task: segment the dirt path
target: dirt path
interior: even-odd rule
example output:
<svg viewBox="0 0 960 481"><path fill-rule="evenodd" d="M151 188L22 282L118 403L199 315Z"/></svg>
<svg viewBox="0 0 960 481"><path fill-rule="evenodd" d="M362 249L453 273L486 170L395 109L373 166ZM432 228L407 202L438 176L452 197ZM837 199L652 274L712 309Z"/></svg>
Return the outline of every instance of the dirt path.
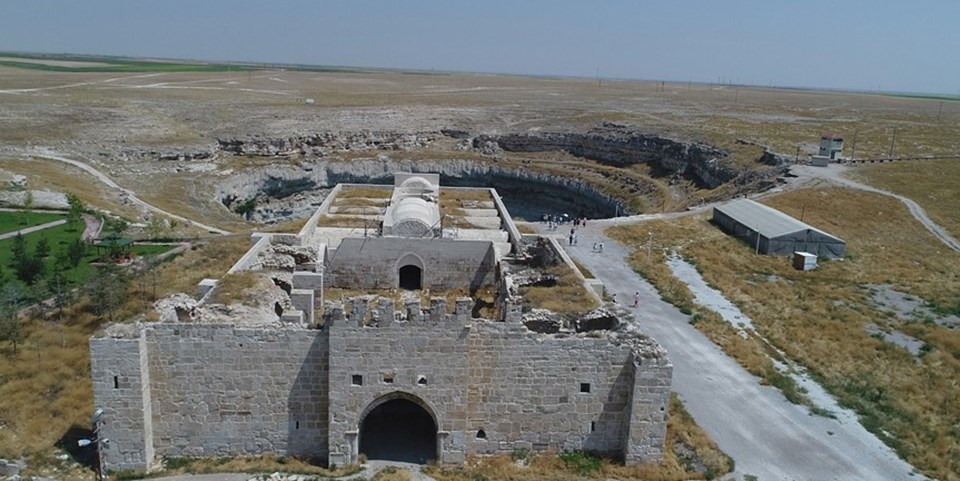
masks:
<svg viewBox="0 0 960 481"><path fill-rule="evenodd" d="M117 184L105 174L84 162L64 157L54 152L44 149L18 149L16 154L41 158L63 162L81 169L94 176L99 180L111 188L118 190L126 194L131 202L141 206L159 214L190 224L210 232L225 235L230 233L230 232L192 220L176 214L171 213L147 203L137 197L134 191L122 187Z"/></svg>
<svg viewBox="0 0 960 481"><path fill-rule="evenodd" d="M0 234L0 240L3 240L15 237L19 234L24 235L46 229L54 227L65 224L67 222L64 218L59 220L27 228L16 231L3 234Z"/></svg>
<svg viewBox="0 0 960 481"><path fill-rule="evenodd" d="M960 252L960 241L954 238L941 226L928 217L924 209L911 199L891 192L883 190L843 177L846 167L838 164L832 164L827 167L797 166L792 167L791 171L796 174L802 179L819 179L851 188L876 193L895 198L906 205L912 216L918 220L921 224L944 244L955 252Z"/></svg>
<svg viewBox="0 0 960 481"><path fill-rule="evenodd" d="M99 237L102 225L100 219L92 215L87 214L83 214L82 218L85 224L85 229L80 239L85 241Z"/></svg>
<svg viewBox="0 0 960 481"><path fill-rule="evenodd" d="M602 230L611 225L626 222L625 218L605 221L593 221L580 230L579 245L567 248L570 254L584 265L624 302L640 291L641 303L635 314L642 330L651 335L666 348L674 365L673 389L683 398L689 411L725 452L735 459L738 479L748 474L764 480L924 479L921 475L911 477L913 468L855 422L846 422L810 415L807 408L789 403L778 389L760 385L759 379L746 371L688 322L689 318L673 306L662 301L655 289L632 270L626 262L627 250L602 234ZM604 241L604 254L595 254L590 251L594 241Z"/></svg>

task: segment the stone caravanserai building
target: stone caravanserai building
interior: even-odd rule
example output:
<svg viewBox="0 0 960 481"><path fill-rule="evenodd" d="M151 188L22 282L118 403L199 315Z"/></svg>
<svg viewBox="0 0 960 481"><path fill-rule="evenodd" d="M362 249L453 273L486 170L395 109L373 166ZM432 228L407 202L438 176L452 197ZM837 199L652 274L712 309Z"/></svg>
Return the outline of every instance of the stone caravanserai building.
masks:
<svg viewBox="0 0 960 481"><path fill-rule="evenodd" d="M672 368L662 347L638 331L628 313L611 304L603 306L596 287L585 280L555 239L520 235L495 189L441 188L437 174L396 174L393 186L342 184L335 187L299 234L254 234L252 247L223 278L200 283L200 300L182 294L157 302L158 320L110 325L90 340L95 403L104 413L101 427L104 467L110 470L150 470L163 457L204 457L273 454L306 458L338 465L356 463L361 452L370 458L458 464L469 455L509 453L515 450L583 450L617 458L628 464L659 461L663 455ZM557 278L528 272L544 265L572 269L595 306L586 312L559 315L530 306L522 294L525 285L550 286Z"/></svg>

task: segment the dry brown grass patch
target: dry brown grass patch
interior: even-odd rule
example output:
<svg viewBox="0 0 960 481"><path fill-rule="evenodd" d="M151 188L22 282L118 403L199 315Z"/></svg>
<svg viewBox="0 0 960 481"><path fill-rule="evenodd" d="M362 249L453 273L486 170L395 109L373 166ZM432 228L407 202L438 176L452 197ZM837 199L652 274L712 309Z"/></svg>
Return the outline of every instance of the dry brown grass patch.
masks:
<svg viewBox="0 0 960 481"><path fill-rule="evenodd" d="M526 307L547 309L557 313L574 313L587 312L600 306L589 293L581 280L572 269L565 264L561 264L550 268L547 272L558 277L558 283L552 287L521 287L519 291L524 300Z"/></svg>
<svg viewBox="0 0 960 481"><path fill-rule="evenodd" d="M236 303L242 303L248 305L256 305L257 298L256 293L252 291L259 284L260 278L256 273L245 271L230 274L223 276L214 291L212 301L228 305Z"/></svg>
<svg viewBox="0 0 960 481"><path fill-rule="evenodd" d="M388 199L392 196L393 190L392 186L384 186L383 188L365 187L352 187L346 186L341 189L337 195L337 201L349 199L358 199L362 198L371 199Z"/></svg>
<svg viewBox="0 0 960 481"><path fill-rule="evenodd" d="M881 164L864 164L854 167L852 171L853 176L870 185L905 196L918 203L934 221L947 229L954 238L960 239L960 188L960 159L944 160L907 161Z"/></svg>
<svg viewBox="0 0 960 481"><path fill-rule="evenodd" d="M828 188L787 192L765 202L796 218L803 212L804 221L847 240L847 258L842 261L823 261L816 271L802 272L793 270L788 259L754 255L752 248L724 234L701 216L610 229L611 235L636 249L629 262L664 293L683 308L693 309L688 292L662 265L666 251L677 250L696 264L707 282L718 289L750 318L759 333L788 358L807 367L843 405L857 410L863 424L917 468L934 477L947 478L960 470L960 439L956 435L956 419L960 418L960 405L946 400L960 398L960 341L953 331L920 321L902 323L875 309L861 285L885 284L946 309L960 301L960 257L950 251L918 224L899 201L885 196L846 189ZM722 321L705 317L696 324L753 372L768 373L771 384L781 382L776 373L766 368L760 352L770 352L759 340L753 345L743 344ZM863 328L868 323L908 332L928 343L931 351L919 358L868 335ZM647 262L648 231L654 232L655 247L651 264Z"/></svg>
<svg viewBox="0 0 960 481"><path fill-rule="evenodd" d="M205 278L218 279L226 274L236 261L246 253L252 245L249 236L239 235L215 238L194 244L192 247L172 260L163 264L157 268L157 282L158 298L181 292L193 295L197 292L197 284Z"/></svg>

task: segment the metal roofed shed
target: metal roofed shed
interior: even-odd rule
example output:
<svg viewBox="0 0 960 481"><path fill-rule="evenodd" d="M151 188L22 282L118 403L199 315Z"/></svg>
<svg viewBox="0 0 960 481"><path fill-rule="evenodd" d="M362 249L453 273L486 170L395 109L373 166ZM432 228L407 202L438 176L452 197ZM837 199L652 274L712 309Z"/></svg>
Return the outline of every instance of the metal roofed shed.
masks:
<svg viewBox="0 0 960 481"><path fill-rule="evenodd" d="M845 250L845 241L787 215L775 209L748 199L740 199L714 208L712 221L726 232L746 242L760 254L776 256L789 256L798 251L809 253L827 259L843 258Z"/></svg>

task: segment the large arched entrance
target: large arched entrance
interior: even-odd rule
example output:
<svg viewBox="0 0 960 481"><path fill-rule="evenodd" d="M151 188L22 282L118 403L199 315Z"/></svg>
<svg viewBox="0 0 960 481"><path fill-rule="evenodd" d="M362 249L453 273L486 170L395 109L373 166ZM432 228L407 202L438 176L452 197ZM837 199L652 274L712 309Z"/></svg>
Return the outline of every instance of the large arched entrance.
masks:
<svg viewBox="0 0 960 481"><path fill-rule="evenodd" d="M405 396L393 396L389 399L373 406L360 422L359 435L359 453L366 455L368 459L384 460L424 464L437 459L437 424L434 418L423 406Z"/></svg>
<svg viewBox="0 0 960 481"><path fill-rule="evenodd" d="M412 290L422 289L422 269L415 265L407 265L399 268L399 286L401 289Z"/></svg>

